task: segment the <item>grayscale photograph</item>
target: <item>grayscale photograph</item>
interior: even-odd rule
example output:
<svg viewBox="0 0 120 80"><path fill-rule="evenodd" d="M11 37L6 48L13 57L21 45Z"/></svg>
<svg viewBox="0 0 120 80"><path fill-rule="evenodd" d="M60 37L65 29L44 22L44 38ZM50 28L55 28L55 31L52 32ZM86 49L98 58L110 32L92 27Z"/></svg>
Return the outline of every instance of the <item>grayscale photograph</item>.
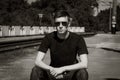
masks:
<svg viewBox="0 0 120 80"><path fill-rule="evenodd" d="M120 80L120 22L120 0L0 0L0 80Z"/></svg>

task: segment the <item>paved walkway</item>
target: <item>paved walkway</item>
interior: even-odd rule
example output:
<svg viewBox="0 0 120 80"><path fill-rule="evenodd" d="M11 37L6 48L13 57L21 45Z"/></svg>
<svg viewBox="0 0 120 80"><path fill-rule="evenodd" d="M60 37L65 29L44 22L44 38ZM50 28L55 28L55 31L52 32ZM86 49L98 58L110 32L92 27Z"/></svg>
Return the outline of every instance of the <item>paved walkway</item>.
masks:
<svg viewBox="0 0 120 80"><path fill-rule="evenodd" d="M36 49L32 48L30 48L23 50L19 50L11 52L7 52L7 53L0 54L0 80L29 80L30 76L30 71L31 73L32 68L34 65L35 58L37 54L36 53ZM101 49L92 48L88 48L89 52L88 61L89 59L88 68L89 76L89 80L120 80L120 54L118 52L108 51ZM49 54L49 50L44 60L45 63L49 64L50 60Z"/></svg>
<svg viewBox="0 0 120 80"><path fill-rule="evenodd" d="M88 68L89 76L89 80L120 80L120 53L118 52L111 51L102 49L100 47L98 48L95 47L99 44L101 44L103 46L105 44L109 47L111 45L107 45L109 43L113 46L111 43L115 43L114 47L120 43L120 37L115 35L111 36L110 34L98 34L92 37L87 37L85 38L88 48L89 52L88 61L89 59ZM24 50L22 49L9 52L5 52L2 54L0 54L0 80L29 80L30 73L32 68L34 65L35 58L37 54L36 53L36 49L34 48L29 48ZM49 50L44 60L48 65L50 61L49 56ZM94 46L92 48L92 45L96 45Z"/></svg>
<svg viewBox="0 0 120 80"><path fill-rule="evenodd" d="M89 41L88 42L88 38L86 38L87 46L90 47L97 48L101 48L111 50L120 52L120 32L118 32L118 33L114 35L112 34L99 34L95 35L95 37L91 39L89 37Z"/></svg>
<svg viewBox="0 0 120 80"><path fill-rule="evenodd" d="M23 40L35 39L39 38L43 38L45 36L41 35L35 35L31 36L24 36L12 37L1 37L0 39L0 43L6 42L10 42Z"/></svg>

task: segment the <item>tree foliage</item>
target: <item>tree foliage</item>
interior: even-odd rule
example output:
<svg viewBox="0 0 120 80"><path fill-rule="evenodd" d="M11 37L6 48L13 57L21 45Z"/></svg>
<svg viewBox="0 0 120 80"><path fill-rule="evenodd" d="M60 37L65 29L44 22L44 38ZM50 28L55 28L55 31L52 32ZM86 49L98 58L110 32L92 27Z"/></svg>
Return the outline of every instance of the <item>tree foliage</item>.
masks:
<svg viewBox="0 0 120 80"><path fill-rule="evenodd" d="M116 15L117 21L116 19L117 23L117 26L116 27L119 32L120 30L120 3L118 7L117 5L117 17Z"/></svg>
<svg viewBox="0 0 120 80"><path fill-rule="evenodd" d="M110 24L110 20L111 20L113 20L109 18L112 18L112 8L111 11L111 17L110 14L110 9L106 9L106 10L101 11L97 17L98 21L98 29L99 31L103 31L108 32L109 30ZM118 5L117 7L117 12L116 19L117 25L116 26L116 30L120 30L120 26L119 28L120 24L120 7ZM112 22L113 21L111 21L111 22ZM111 23L111 25L112 25L112 24Z"/></svg>
<svg viewBox="0 0 120 80"><path fill-rule="evenodd" d="M47 22L51 20L52 15L54 12L55 11L59 9L64 9L68 11L73 19L73 21L72 25L75 26L80 26L89 27L87 28L91 27L90 24L91 26L90 20L92 20L91 18L93 17L91 13L92 11L91 5L92 6L98 6L96 0L37 0L36 2L32 3L32 4L31 6L35 8L40 9L41 13L45 14L43 15L45 16L49 15L48 17L48 21L46 20ZM43 18L44 20L44 17Z"/></svg>
<svg viewBox="0 0 120 80"><path fill-rule="evenodd" d="M89 26L90 28L92 23L93 18L92 13L91 15L92 10L91 6L98 6L97 2L95 1L97 0L37 0L37 1L32 3L31 5L26 2L28 1L24 0L0 0L0 24L7 25L39 25L39 21L40 21L38 14L40 13L44 14L42 20L42 24L45 25L53 25L53 21L52 20L54 11L58 10L59 9L66 9L70 14L73 19L73 21L72 25L75 26L84 26L89 28Z"/></svg>
<svg viewBox="0 0 120 80"><path fill-rule="evenodd" d="M101 11L97 17L98 19L98 29L99 31L103 31L108 32L109 28L110 14L110 9L106 9L106 10Z"/></svg>

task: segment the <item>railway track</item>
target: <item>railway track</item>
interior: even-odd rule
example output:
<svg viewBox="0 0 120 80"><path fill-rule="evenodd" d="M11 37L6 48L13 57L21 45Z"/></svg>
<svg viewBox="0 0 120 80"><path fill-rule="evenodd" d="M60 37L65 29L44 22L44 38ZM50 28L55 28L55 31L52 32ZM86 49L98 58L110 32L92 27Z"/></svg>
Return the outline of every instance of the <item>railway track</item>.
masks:
<svg viewBox="0 0 120 80"><path fill-rule="evenodd" d="M36 39L22 40L19 41L19 40L7 42L0 43L0 53L4 51L6 51L18 49L26 47L36 46L41 44L41 42L42 38L38 38Z"/></svg>
<svg viewBox="0 0 120 80"><path fill-rule="evenodd" d="M5 51L17 49L27 47L40 45L41 43L41 41L44 36L40 36L42 37L36 37L35 39L35 37L31 39L32 38L24 39L24 38L20 40L13 40L0 42L0 53L3 51ZM81 33L83 34L77 33L80 35L84 36L84 37L88 36L92 36L96 34L94 33L87 33L89 34L85 33Z"/></svg>

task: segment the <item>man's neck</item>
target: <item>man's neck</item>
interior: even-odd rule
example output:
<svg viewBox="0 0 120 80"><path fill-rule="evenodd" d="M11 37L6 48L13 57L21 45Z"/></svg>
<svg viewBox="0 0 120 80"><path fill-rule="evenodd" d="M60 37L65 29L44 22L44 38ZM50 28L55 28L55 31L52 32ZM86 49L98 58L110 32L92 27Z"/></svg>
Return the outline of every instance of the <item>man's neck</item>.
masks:
<svg viewBox="0 0 120 80"><path fill-rule="evenodd" d="M67 39L68 38L70 33L69 32L68 30L66 33L62 34L57 33L58 38L63 39Z"/></svg>

